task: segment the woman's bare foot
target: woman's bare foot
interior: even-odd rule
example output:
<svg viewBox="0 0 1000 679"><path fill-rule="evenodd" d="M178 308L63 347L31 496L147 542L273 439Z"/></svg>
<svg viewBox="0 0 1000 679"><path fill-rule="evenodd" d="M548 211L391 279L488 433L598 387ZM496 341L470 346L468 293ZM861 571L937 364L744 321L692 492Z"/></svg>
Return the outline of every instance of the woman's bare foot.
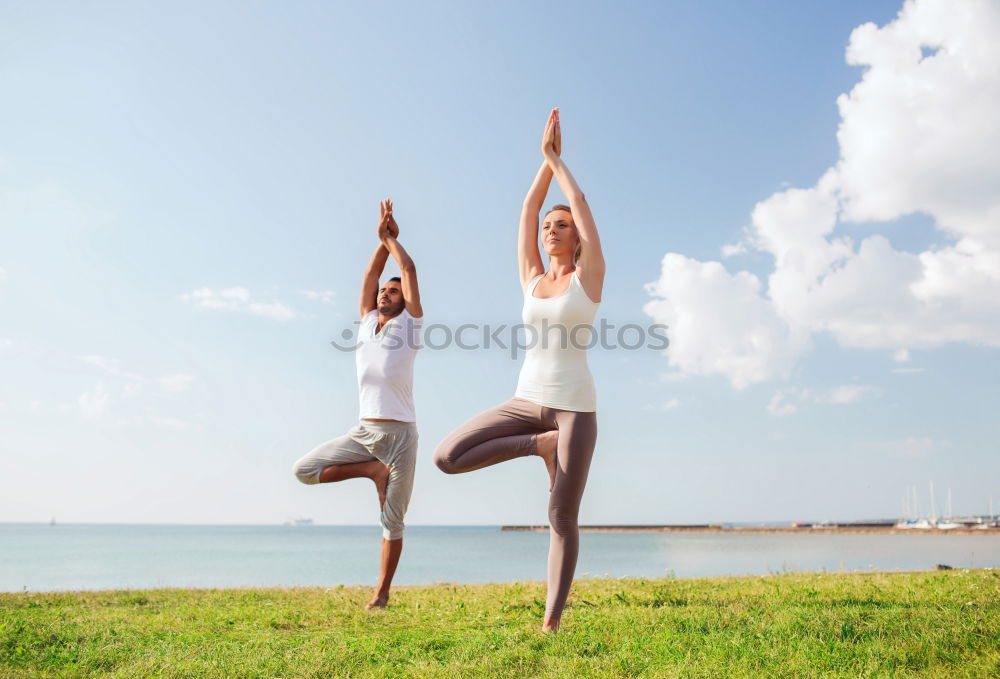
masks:
<svg viewBox="0 0 1000 679"><path fill-rule="evenodd" d="M373 466L372 479L376 486L379 501L380 509L384 509L387 493L387 487L391 469L381 461L373 461Z"/></svg>
<svg viewBox="0 0 1000 679"><path fill-rule="evenodd" d="M560 618L553 618L546 616L542 626L542 631L546 633L557 633L559 629L561 620Z"/></svg>
<svg viewBox="0 0 1000 679"><path fill-rule="evenodd" d="M535 437L536 445L536 454L542 458L545 464L550 477L550 482L549 491L551 492L554 486L557 464L557 453L558 431L554 430L539 434Z"/></svg>
<svg viewBox="0 0 1000 679"><path fill-rule="evenodd" d="M365 610L370 611L374 609L383 609L387 607L388 599L388 595L381 595L376 593L372 600L365 606Z"/></svg>

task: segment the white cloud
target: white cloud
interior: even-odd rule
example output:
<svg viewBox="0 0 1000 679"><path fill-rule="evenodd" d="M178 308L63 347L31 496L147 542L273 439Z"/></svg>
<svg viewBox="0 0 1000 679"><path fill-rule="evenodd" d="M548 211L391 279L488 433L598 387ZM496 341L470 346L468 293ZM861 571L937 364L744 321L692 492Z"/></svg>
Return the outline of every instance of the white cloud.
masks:
<svg viewBox="0 0 1000 679"><path fill-rule="evenodd" d="M867 397L880 394L881 390L877 387L866 385L843 385L834 388L823 390L793 387L780 389L774 394L767 407L768 412L777 416L785 416L795 413L803 406L809 404L838 405L850 405Z"/></svg>
<svg viewBox="0 0 1000 679"><path fill-rule="evenodd" d="M741 388L776 374L787 374L794 359L804 348L804 339L791 329L760 294L761 282L747 271L732 276L717 262L700 262L672 252L663 258L661 279L648 285L646 290L656 298L644 305L646 313L669 327L670 347L665 353L672 367L684 373L698 375L723 374L729 378L734 387Z"/></svg>
<svg viewBox="0 0 1000 679"><path fill-rule="evenodd" d="M83 362L99 368L108 374L129 381L121 388L126 396L133 396L139 394L142 390L142 385L150 380L146 376L126 370L120 367L120 359L98 355L87 355L79 357ZM196 379L193 375L185 374L171 374L158 377L156 381L164 392L171 393L181 393L187 390Z"/></svg>
<svg viewBox="0 0 1000 679"><path fill-rule="evenodd" d="M291 320L297 316L295 311L279 302L264 302L252 299L250 292L246 289L238 286L219 290L214 290L207 288L202 288L180 296L183 300L191 303L200 308L244 313L280 321Z"/></svg>
<svg viewBox="0 0 1000 679"><path fill-rule="evenodd" d="M672 398L662 404L661 407L664 410L669 410L674 409L680 406L681 404L680 400L676 398Z"/></svg>
<svg viewBox="0 0 1000 679"><path fill-rule="evenodd" d="M145 379L143 376L123 370L119 365L120 361L118 359L99 355L86 355L78 357L84 362L99 368L111 375L125 379L140 382Z"/></svg>
<svg viewBox="0 0 1000 679"><path fill-rule="evenodd" d="M900 368L895 368L891 371L896 374L913 374L925 372L925 368L907 367L898 367Z"/></svg>
<svg viewBox="0 0 1000 679"><path fill-rule="evenodd" d="M0 338L0 355L4 354L13 344L12 340L8 338Z"/></svg>
<svg viewBox="0 0 1000 679"><path fill-rule="evenodd" d="M6 272L4 268L5 267L0 266L0 281L1 281L5 280L6 276Z"/></svg>
<svg viewBox="0 0 1000 679"><path fill-rule="evenodd" d="M909 362L911 358L909 350L905 349L899 349L893 353L892 357L894 361L902 363Z"/></svg>
<svg viewBox="0 0 1000 679"><path fill-rule="evenodd" d="M187 390L195 380L194 375L182 374L174 374L160 377L158 381L162 388L169 393L181 393Z"/></svg>
<svg viewBox="0 0 1000 679"><path fill-rule="evenodd" d="M118 359L99 355L88 355L79 357L81 361L98 368L106 374L121 380L112 381L110 389L102 382L80 396L74 406L60 406L60 413L76 412L82 421L99 422L104 425L131 426L150 424L169 429L190 429L194 427L184 421L156 414L155 410L161 405L164 395L180 394L188 390L196 379L193 375L179 373L166 375L154 379L123 369ZM130 409L120 407L142 395L150 384L159 386L159 391L153 390L147 397L148 405L141 405L146 414L135 415L135 405Z"/></svg>
<svg viewBox="0 0 1000 679"><path fill-rule="evenodd" d="M798 406L792 401L798 392L795 388L779 390L775 393L769 402L767 409L771 414L778 416L784 416L792 414L798 410Z"/></svg>
<svg viewBox="0 0 1000 679"><path fill-rule="evenodd" d="M78 410L80 418L85 421L94 422L98 422L104 419L108 415L110 403L110 397L103 384L98 383L93 390L81 394L78 400Z"/></svg>
<svg viewBox="0 0 1000 679"><path fill-rule="evenodd" d="M327 304L333 303L335 295L335 291L329 290L318 291L308 290L304 290L300 292L311 301L318 301Z"/></svg>
<svg viewBox="0 0 1000 679"><path fill-rule="evenodd" d="M741 242L723 245L721 249L721 255L723 259L727 259L733 257L747 253L747 247L745 242L741 241Z"/></svg>
<svg viewBox="0 0 1000 679"><path fill-rule="evenodd" d="M869 23L854 30L847 49L847 62L867 68L862 80L851 92L838 98L842 121L837 137L841 147L840 182L845 212L850 220L888 220L917 211L935 215L940 225L957 238L967 237L997 247L1000 236L995 227L1000 206L996 188L1000 179L1000 130L996 125L1000 95L1000 6L990 0L920 0L906 3L896 20L881 29ZM938 48L934 55L923 58L922 47Z"/></svg>
<svg viewBox="0 0 1000 679"><path fill-rule="evenodd" d="M880 390L876 387L864 385L843 385L817 394L815 398L817 403L824 403L836 405L845 405L854 403L869 395L879 394Z"/></svg>
<svg viewBox="0 0 1000 679"><path fill-rule="evenodd" d="M954 341L1000 347L1000 195L1000 81L1000 4L981 0L953 3L942 0L918 0L906 3L897 18L882 29L867 23L852 32L846 60L865 68L859 84L838 99L840 159L811 189L785 188L758 204L752 212L752 225L744 240L745 248L773 255L774 267L765 287L749 272L728 273L719 262L697 262L672 253L665 255L660 279L647 287L654 299L645 308L652 317L671 326L670 366L688 375L722 374L738 387L787 375L815 333L830 333L842 346L896 350L895 360L905 362L909 348L930 348ZM928 214L947 244L916 253L898 250L880 233L856 242L842 232L844 223L892 220L914 213ZM769 410L795 409L782 396ZM722 248L725 257L740 252L731 244ZM923 56L922 47L937 49L931 56Z"/></svg>

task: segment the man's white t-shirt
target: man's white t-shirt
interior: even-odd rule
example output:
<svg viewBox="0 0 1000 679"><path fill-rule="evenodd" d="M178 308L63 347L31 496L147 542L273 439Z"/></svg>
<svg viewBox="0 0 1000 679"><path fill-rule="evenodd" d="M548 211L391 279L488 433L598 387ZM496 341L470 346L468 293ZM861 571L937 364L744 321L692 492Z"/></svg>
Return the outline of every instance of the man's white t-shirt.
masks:
<svg viewBox="0 0 1000 679"><path fill-rule="evenodd" d="M378 310L372 310L362 318L356 360L359 389L360 409L360 418L387 419L409 422L416 422L413 395L413 367L419 343L422 318L416 318L404 309L399 315L389 320L377 334Z"/></svg>

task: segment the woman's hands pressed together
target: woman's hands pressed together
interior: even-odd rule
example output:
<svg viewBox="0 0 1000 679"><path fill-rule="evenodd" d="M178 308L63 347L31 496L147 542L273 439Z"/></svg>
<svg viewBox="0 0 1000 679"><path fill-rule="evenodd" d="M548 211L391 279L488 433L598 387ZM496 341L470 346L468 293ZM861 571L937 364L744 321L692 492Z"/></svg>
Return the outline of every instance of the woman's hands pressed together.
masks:
<svg viewBox="0 0 1000 679"><path fill-rule="evenodd" d="M546 159L558 157L561 155L561 133L558 108L553 108L549 116L543 136L542 145L542 152Z"/></svg>

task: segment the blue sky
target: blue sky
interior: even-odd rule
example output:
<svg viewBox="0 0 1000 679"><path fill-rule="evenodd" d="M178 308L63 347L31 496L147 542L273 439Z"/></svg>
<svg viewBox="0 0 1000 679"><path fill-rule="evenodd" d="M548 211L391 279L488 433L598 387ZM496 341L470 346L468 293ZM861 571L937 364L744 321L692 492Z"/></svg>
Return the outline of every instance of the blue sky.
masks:
<svg viewBox="0 0 1000 679"><path fill-rule="evenodd" d="M906 487L952 489L956 513L985 512L990 495L1000 500L996 411L1000 312L988 291L1000 280L996 117L1000 112L989 44L997 42L996 5L974 2L944 21L940 2L899 2L828 3L775 2L470 4L252 3L4 3L0 22L0 521L270 523L307 515L322 523L376 523L376 495L361 481L314 488L296 482L290 464L316 444L345 432L358 415L353 359L327 344L354 321L360 277L374 246L378 199L394 198L403 243L417 262L428 323L516 323L521 309L514 251L519 204L540 162L539 141L547 110L561 106L566 159L592 203L609 265L601 316L614 324L668 322L670 351L592 351L599 401L599 443L580 520L590 523L837 519L898 515ZM456 424L512 395L519 367L503 351L422 351L415 371L421 450L409 523L541 523L546 515L545 475L538 460L521 460L465 476L444 476L429 462L434 445Z"/></svg>

